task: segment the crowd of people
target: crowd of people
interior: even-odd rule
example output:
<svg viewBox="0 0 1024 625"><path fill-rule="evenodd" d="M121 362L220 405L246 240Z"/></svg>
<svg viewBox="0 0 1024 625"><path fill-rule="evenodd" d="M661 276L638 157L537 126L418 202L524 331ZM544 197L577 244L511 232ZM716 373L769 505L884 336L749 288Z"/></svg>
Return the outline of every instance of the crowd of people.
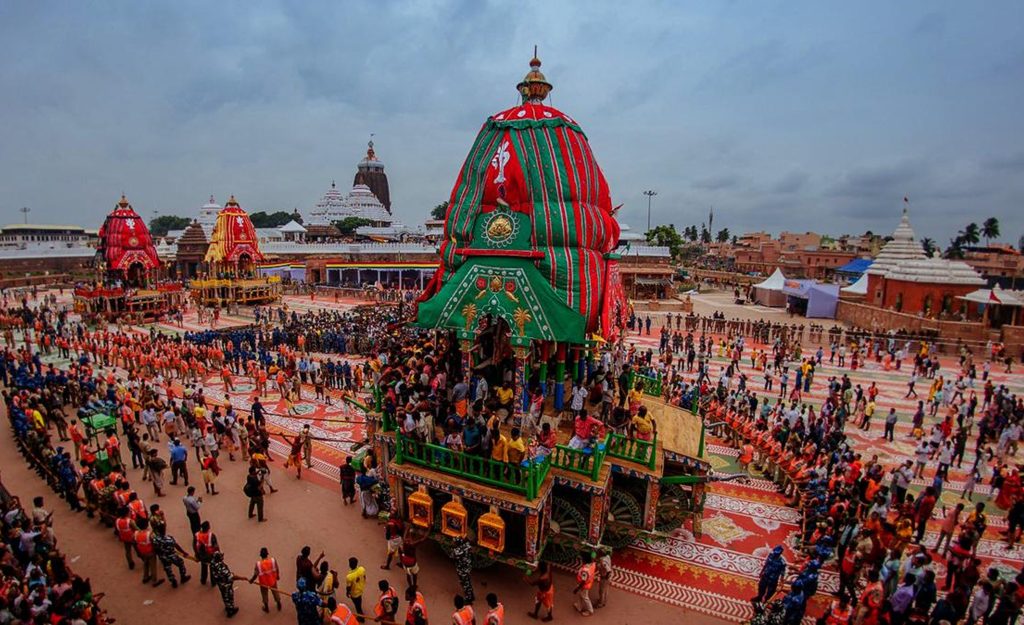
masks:
<svg viewBox="0 0 1024 625"><path fill-rule="evenodd" d="M113 621L99 605L104 593L94 591L89 580L77 575L69 566L65 554L60 550L52 522L52 512L46 508L44 497L34 497L31 507L23 506L18 496L12 496L0 483L0 502L2 537L0 544L0 622L32 624L65 623L69 625L102 625Z"/></svg>
<svg viewBox="0 0 1024 625"><path fill-rule="evenodd" d="M228 617L237 612L231 588L237 579L224 562L209 523L201 520L201 497L190 491L183 502L193 535L183 546L167 533L160 504L146 506L128 481L128 463L161 495L168 468L172 484L188 482L188 465L200 465L206 494L214 497L220 462L248 462L249 516L264 521L264 499L275 490L270 471L270 435L259 398L273 387L289 402L301 399L304 386L313 386L317 399L330 400L323 388L352 392L369 387L380 389L382 411L409 441L426 442L508 464L511 476L522 463L552 453L560 418L571 422L570 448L586 449L609 428L648 441L658 429L643 405L647 380L657 380L666 399L687 408L702 397L705 421L739 447L739 463L771 478L803 513L802 563L786 563L778 549L766 560L755 601L760 617L797 625L817 590L821 567L838 567L841 585L823 620L829 625L903 624L911 619L1009 625L1024 602L1024 579L1004 580L997 570L982 571L976 548L989 529L985 503L972 501L974 486L987 480L999 492L994 504L1008 511L1007 544L1015 544L1024 525L1024 494L1014 458L1021 438L1024 403L992 378L992 351L978 358L964 345L952 372L943 367L934 343L901 337L691 315L666 316L657 350L616 342L600 352L580 380L528 377L527 410L517 410L510 357L493 345L492 369L463 374L459 346L444 335L400 330L404 306L307 313L259 308L254 328L186 334L183 340L151 332L92 330L46 302L0 310L4 344L0 381L16 439L40 473L73 509L81 508L111 525L124 546L127 566L140 559L146 584L185 584L190 559L200 566L202 579L219 586ZM305 551L299 558L295 602L300 623L320 622L324 611L353 610L332 596L341 576ZM923 395L915 415L903 417L884 406L875 384L863 389L844 372L824 377L825 367L855 371L869 362L908 374L907 398ZM901 420L918 448L914 457L893 467L863 456L845 434L851 427L869 431L881 421L880 435L892 441ZM388 506L371 454L357 468L347 461L339 473L344 499L360 502L364 517ZM406 597L415 624L426 623L426 607L416 584L415 539L389 524L387 566L395 556L408 574ZM211 373L219 374L227 391L241 375L253 381L256 398L248 414L206 402L201 382ZM260 585L266 611L271 597L280 608L280 569L269 551L261 555L249 580ZM586 554L577 578L578 611L591 614L590 585L609 579L600 559ZM936 504L954 467L960 471L973 440L962 506L944 511ZM475 597L465 558L456 554L456 571L462 588L454 603L458 619L471 615ZM90 438L82 428L82 416L101 403L116 417L119 427ZM290 450L286 467L309 467L313 439L307 430L284 441ZM538 585L537 615L551 616L550 576ZM384 614L395 616L398 590L380 587ZM72 362L66 370L43 364L41 357L55 352ZM545 403L557 386L564 409L552 415ZM928 522L938 515L940 530L935 544L926 544ZM322 353L367 356L358 366ZM362 613L362 586L354 596L348 583L354 613ZM633 316L631 327L647 329L651 320ZM920 493L911 493L914 479L930 481ZM112 465L109 473L97 471L101 455ZM824 342L807 350L808 331ZM85 411L68 417L65 406ZM812 405L811 390L825 399Z"/></svg>
<svg viewBox="0 0 1024 625"><path fill-rule="evenodd" d="M249 464L243 493L249 498L249 517L264 522L264 499L276 490L271 475L270 435L258 390L248 414L206 400L202 383L207 373L221 371L222 377L247 374L256 383L265 372L285 395L318 381L301 368L306 353L287 345L264 345L243 333L200 333L179 341L162 335L91 330L60 311L43 304L0 311L0 326L7 341L0 358L0 386L17 444L38 472L71 506L109 526L124 548L126 567L141 563L144 584L178 586L191 580L189 561L201 568L201 583L218 586L228 618L239 612L234 600L235 581L259 584L265 611L272 597L280 610L280 567L264 548L251 577L236 576L227 565L209 521L202 519L203 498L189 482L189 469L199 466L207 496L216 496L220 463L238 460ZM334 597L340 575L320 559L307 575L306 550L297 560L296 592L292 595L300 625L333 618L338 624L354 623L361 613L366 571L352 559L348 575L343 577L351 607ZM359 496L364 517L390 508L385 481L378 479L372 450L360 456L357 470L351 457L339 468L343 499L349 503ZM167 533L166 512L158 503L144 504L145 494L133 487L128 473L141 471L140 481L151 483L154 497L166 496L171 485L187 489L182 503L193 535L182 543ZM412 574L404 596L407 600L406 623L427 624L426 603L416 584L415 540L409 540L402 550L402 567ZM306 425L297 436L280 435L289 449L284 467L311 467L313 438ZM368 375L392 375L388 357L401 352L401 333L390 333L366 369ZM396 589L383 587L370 616L393 621L400 606ZM473 619L473 595L467 565L455 569L466 583L454 609L468 623ZM95 411L113 414L117 425L95 433L82 426ZM500 618L504 609L493 593L488 594L483 614ZM71 361L66 370L42 363L42 357L55 352ZM337 382L341 387L361 388L363 367L357 367L352 380L340 375ZM366 322L363 333L390 324L386 313Z"/></svg>
<svg viewBox="0 0 1024 625"><path fill-rule="evenodd" d="M803 513L802 548L805 558L784 596L758 618L795 625L803 618L808 600L817 593L820 567L834 562L839 571L840 586L822 621L831 625L920 622L1011 623L1024 603L1024 574L1008 580L996 569L983 570L977 547L989 528L985 502L971 502L974 485L990 474L996 505L1008 511L1008 527L1004 537L1009 548L1016 544L1024 524L1024 505L1015 455L1021 437L1024 403L1005 386L993 384L985 369L984 388L975 387L975 363L969 351L962 355L957 369L945 380L926 343L906 358L911 381L928 380L928 411L923 399L909 421L893 408L886 410L875 383L864 389L845 374L816 383L815 370L824 360L822 349L808 357L776 343L767 358L754 347L749 368L743 361L743 349L735 346L718 380L704 385L711 398L704 421L720 426L740 450L739 463L771 478ZM888 466L875 454L868 460L846 437L850 427L870 432L874 413L886 413L880 438L894 440L896 423L910 421L905 436L917 444L914 457ZM953 509L937 506L952 467L961 468L971 440L975 449L960 504ZM780 549L765 562L755 606L773 596L785 577L786 567L779 564ZM744 384L744 370L766 377L765 389L756 389ZM817 408L801 395L814 386L826 396ZM933 544L926 532L929 521L937 517L941 529ZM927 483L915 497L911 488L916 478ZM772 373L781 379L778 396L770 386ZM794 369L792 392L786 389L789 367ZM873 350L871 342L854 349Z"/></svg>

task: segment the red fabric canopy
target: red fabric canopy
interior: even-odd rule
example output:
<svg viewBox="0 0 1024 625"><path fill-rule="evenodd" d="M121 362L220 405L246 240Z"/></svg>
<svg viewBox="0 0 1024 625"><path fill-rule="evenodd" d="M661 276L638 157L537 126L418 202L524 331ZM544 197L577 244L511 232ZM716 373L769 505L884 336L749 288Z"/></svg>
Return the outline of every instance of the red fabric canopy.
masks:
<svg viewBox="0 0 1024 625"><path fill-rule="evenodd" d="M150 233L145 223L129 203L123 194L120 200L112 212L108 215L99 231L99 251L111 271L126 271L134 264L139 264L147 271L159 266L160 262Z"/></svg>

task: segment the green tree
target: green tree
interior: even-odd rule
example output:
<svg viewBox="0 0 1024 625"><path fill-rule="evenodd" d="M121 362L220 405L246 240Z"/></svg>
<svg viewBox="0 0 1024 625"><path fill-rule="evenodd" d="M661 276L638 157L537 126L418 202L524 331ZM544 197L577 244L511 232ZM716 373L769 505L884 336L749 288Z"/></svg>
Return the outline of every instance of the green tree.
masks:
<svg viewBox="0 0 1024 625"><path fill-rule="evenodd" d="M259 211L250 214L250 218L255 228L274 228L285 225L293 219L292 214L285 211L277 211L269 214L264 211Z"/></svg>
<svg viewBox="0 0 1024 625"><path fill-rule="evenodd" d="M673 225L667 225L661 224L646 233L646 241L652 245L668 247L673 258L677 258L680 254L684 244L683 238Z"/></svg>
<svg viewBox="0 0 1024 625"><path fill-rule="evenodd" d="M702 224L700 234L700 241L705 244L711 243L712 238L710 232L705 225Z"/></svg>
<svg viewBox="0 0 1024 625"><path fill-rule="evenodd" d="M445 219L449 203L448 201L444 201L433 208L430 213L431 218L437 220L441 220Z"/></svg>
<svg viewBox="0 0 1024 625"><path fill-rule="evenodd" d="M988 246L991 240L999 237L1001 233L1000 230L1000 224L998 219L994 217L990 217L984 221L981 227L981 235L986 239L986 246Z"/></svg>
<svg viewBox="0 0 1024 625"><path fill-rule="evenodd" d="M187 217L183 217L172 215L163 215L154 218L150 221L149 226L150 233L154 236L162 237L167 235L168 231L173 230L183 230L191 223L191 219Z"/></svg>
<svg viewBox="0 0 1024 625"><path fill-rule="evenodd" d="M921 244L925 254L929 256L933 256L937 249L937 245L933 239L926 237L921 240Z"/></svg>
<svg viewBox="0 0 1024 625"><path fill-rule="evenodd" d="M950 239L950 244L944 252L943 256L948 259L962 259L964 256L964 239L959 235Z"/></svg>
<svg viewBox="0 0 1024 625"><path fill-rule="evenodd" d="M363 226L367 226L373 223L371 220L365 218L351 216L353 217L347 217L341 220L333 222L342 235L349 236L355 233L356 229Z"/></svg>
<svg viewBox="0 0 1024 625"><path fill-rule="evenodd" d="M981 233L979 227L976 222L970 222L958 235L958 237L961 241L961 246L966 245L973 245L979 242Z"/></svg>
<svg viewBox="0 0 1024 625"><path fill-rule="evenodd" d="M717 242L721 243L725 243L729 241L730 237L730 233L728 228L724 228L719 230L716 236Z"/></svg>

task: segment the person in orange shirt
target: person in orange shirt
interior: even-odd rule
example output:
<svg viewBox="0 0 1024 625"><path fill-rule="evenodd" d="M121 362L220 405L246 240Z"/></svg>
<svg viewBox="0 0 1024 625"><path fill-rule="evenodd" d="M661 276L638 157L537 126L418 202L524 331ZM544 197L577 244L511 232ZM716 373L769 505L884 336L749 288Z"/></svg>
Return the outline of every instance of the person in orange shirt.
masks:
<svg viewBox="0 0 1024 625"><path fill-rule="evenodd" d="M428 625L428 615L423 595L417 591L416 586L411 586L406 589L405 597L408 602L405 623L407 625Z"/></svg>
<svg viewBox="0 0 1024 625"><path fill-rule="evenodd" d="M475 616L472 606L467 604L461 595L455 595L454 600L455 611L452 616L452 621L453 625L476 625Z"/></svg>
<svg viewBox="0 0 1024 625"><path fill-rule="evenodd" d="M593 606L589 594L596 575L596 565L593 561L592 555L589 551L585 551L582 555L583 562L577 571L576 579L577 585L573 592L579 596L579 601L574 604L574 608L584 616L589 616L593 615Z"/></svg>
<svg viewBox="0 0 1024 625"><path fill-rule="evenodd" d="M379 580L378 587L381 593L374 609L375 620L379 622L384 621L394 622L399 606L399 600L397 592L389 583L387 580Z"/></svg>
<svg viewBox="0 0 1024 625"><path fill-rule="evenodd" d="M269 595L272 591L279 612L282 608L280 596L280 591L276 588L281 575L275 558L269 556L269 550L263 546L260 551L260 557L255 566L253 574L249 580L250 584L258 581L263 604L262 610L269 613Z"/></svg>
<svg viewBox="0 0 1024 625"><path fill-rule="evenodd" d="M486 599L488 610L485 620L485 625L504 625L504 606L498 600L496 593L489 593L486 597Z"/></svg>

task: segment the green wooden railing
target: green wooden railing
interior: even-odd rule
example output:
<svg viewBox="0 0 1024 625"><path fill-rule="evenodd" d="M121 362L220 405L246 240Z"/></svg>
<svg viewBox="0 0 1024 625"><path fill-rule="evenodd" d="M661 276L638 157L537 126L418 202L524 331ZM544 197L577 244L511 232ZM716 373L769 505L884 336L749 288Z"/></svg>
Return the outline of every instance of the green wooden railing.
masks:
<svg viewBox="0 0 1024 625"><path fill-rule="evenodd" d="M607 453L610 438L609 434L593 448L590 453L563 445L556 445L550 456L550 466L585 476L594 481L598 479L601 466Z"/></svg>
<svg viewBox="0 0 1024 625"><path fill-rule="evenodd" d="M608 456L633 462L643 465L652 470L655 468L657 459L656 454L657 449L656 445L657 441L656 435L649 441L632 438L616 433L611 433L607 451Z"/></svg>
<svg viewBox="0 0 1024 625"><path fill-rule="evenodd" d="M629 388L635 388L638 382L642 383L644 392L649 395L657 397L661 397L663 392L663 381L661 377L653 377L640 374L632 370L629 377Z"/></svg>
<svg viewBox="0 0 1024 625"><path fill-rule="evenodd" d="M415 464L477 482L519 493L529 500L535 499L550 468L549 456L538 462L531 462L527 465L517 465L496 461L490 458L453 451L443 446L421 442L398 433L394 460L396 464L410 463Z"/></svg>

